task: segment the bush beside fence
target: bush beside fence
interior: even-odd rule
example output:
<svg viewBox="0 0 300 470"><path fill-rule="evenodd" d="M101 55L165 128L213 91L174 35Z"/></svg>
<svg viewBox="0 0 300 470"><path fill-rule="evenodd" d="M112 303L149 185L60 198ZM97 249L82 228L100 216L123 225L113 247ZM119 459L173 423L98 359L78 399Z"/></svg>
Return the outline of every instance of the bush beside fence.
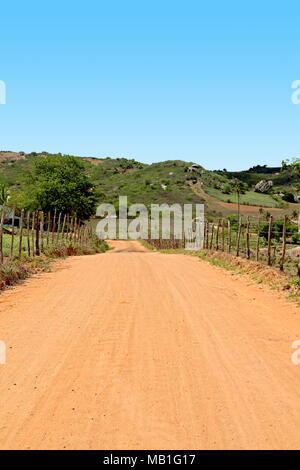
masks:
<svg viewBox="0 0 300 470"><path fill-rule="evenodd" d="M90 226L83 223L75 217L68 214L64 214L55 210L53 214L49 212L45 216L43 211L26 212L22 208L19 220L19 227L15 227L15 207L12 210L11 223L8 229L4 224L7 210L11 210L4 205L2 208L0 223L0 263L3 263L5 257L11 260L24 256L33 257L38 256L42 253L50 255L73 254L77 251L88 252L92 245L101 244L101 241L97 239ZM3 242L6 235L11 235L10 245L9 249Z"/></svg>

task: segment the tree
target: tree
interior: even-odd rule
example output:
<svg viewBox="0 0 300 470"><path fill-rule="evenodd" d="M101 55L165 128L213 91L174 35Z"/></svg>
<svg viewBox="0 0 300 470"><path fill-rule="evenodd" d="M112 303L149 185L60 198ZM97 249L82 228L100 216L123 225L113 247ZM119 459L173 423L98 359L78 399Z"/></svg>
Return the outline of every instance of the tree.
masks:
<svg viewBox="0 0 300 470"><path fill-rule="evenodd" d="M96 206L98 199L98 193L95 189L91 180L87 172L88 167L86 163L79 160L79 158L67 155L58 155L52 156L49 155L35 159L32 166L25 175L21 189L15 198L18 206L31 210L42 210L45 212L57 210L72 215L76 214L79 219L85 220L95 213Z"/></svg>
<svg viewBox="0 0 300 470"><path fill-rule="evenodd" d="M287 159L282 161L282 171L293 169L291 170L294 171L294 172L300 174L300 158L294 158L291 160Z"/></svg>

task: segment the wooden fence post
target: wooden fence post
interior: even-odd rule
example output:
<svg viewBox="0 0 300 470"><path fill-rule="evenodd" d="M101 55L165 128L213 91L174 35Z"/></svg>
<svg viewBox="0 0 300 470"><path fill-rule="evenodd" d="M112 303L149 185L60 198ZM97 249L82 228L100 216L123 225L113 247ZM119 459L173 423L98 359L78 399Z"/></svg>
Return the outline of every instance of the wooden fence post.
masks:
<svg viewBox="0 0 300 470"><path fill-rule="evenodd" d="M214 223L212 223L211 235L210 242L210 250L212 250L213 243L214 229Z"/></svg>
<svg viewBox="0 0 300 470"><path fill-rule="evenodd" d="M205 248L208 249L209 247L209 230L210 226L209 221L207 221L207 225L206 238L206 243Z"/></svg>
<svg viewBox="0 0 300 470"><path fill-rule="evenodd" d="M242 229L242 217L240 217L239 220L239 224L237 228L237 234L236 251L236 256L239 256L240 242L241 233Z"/></svg>
<svg viewBox="0 0 300 470"><path fill-rule="evenodd" d="M250 245L249 241L250 233L249 235L250 225L250 219L248 215L247 220L246 237L246 254L248 261L250 258Z"/></svg>
<svg viewBox="0 0 300 470"><path fill-rule="evenodd" d="M51 220L51 215L49 210L48 214L48 218L47 233L47 247L49 244L49 236L50 232Z"/></svg>
<svg viewBox="0 0 300 470"><path fill-rule="evenodd" d="M217 252L219 248L219 234L220 222L220 218L218 221L216 233L216 242L215 246Z"/></svg>
<svg viewBox="0 0 300 470"><path fill-rule="evenodd" d="M79 240L79 234L81 225L81 221L79 218L78 231L77 236Z"/></svg>
<svg viewBox="0 0 300 470"><path fill-rule="evenodd" d="M60 231L61 215L62 215L61 212L59 214L57 226L57 231L56 240L56 244L59 240Z"/></svg>
<svg viewBox="0 0 300 470"><path fill-rule="evenodd" d="M44 249L44 213L45 212L41 211L40 216L40 221L41 219L40 226L41 243L41 250L43 253Z"/></svg>
<svg viewBox="0 0 300 470"><path fill-rule="evenodd" d="M32 231L31 235L32 241L32 255L35 256L34 242L35 228L35 214L33 211L32 216Z"/></svg>
<svg viewBox="0 0 300 470"><path fill-rule="evenodd" d="M286 215L284 220L283 231L283 235L282 240L283 238L282 247L282 255L280 261L280 270L283 271L284 269L284 264L286 248L286 230L287 226L288 216Z"/></svg>
<svg viewBox="0 0 300 470"><path fill-rule="evenodd" d="M79 240L80 232L81 222L79 218L77 222L77 227L76 231L75 238L76 239L78 244L79 244ZM175 243L176 245L176 242Z"/></svg>
<svg viewBox="0 0 300 470"><path fill-rule="evenodd" d="M268 266L271 266L272 262L271 257L271 250L272 232L272 223L273 219L272 214L269 219L268 239Z"/></svg>
<svg viewBox="0 0 300 470"><path fill-rule="evenodd" d="M39 211L36 211L36 248L35 252L38 257L40 255L39 238L39 228L40 230L39 223Z"/></svg>
<svg viewBox="0 0 300 470"><path fill-rule="evenodd" d="M64 240L64 234L66 219L66 214L64 214L62 229L61 234L62 232L62 240Z"/></svg>
<svg viewBox="0 0 300 470"><path fill-rule="evenodd" d="M225 247L225 233L224 220L223 218L221 223L222 225L222 250L224 253Z"/></svg>
<svg viewBox="0 0 300 470"><path fill-rule="evenodd" d="M27 244L28 256L30 257L31 252L30 245L30 211L28 211L27 214Z"/></svg>
<svg viewBox="0 0 300 470"><path fill-rule="evenodd" d="M70 241L72 241L73 233L73 217L71 217L70 232L69 237Z"/></svg>
<svg viewBox="0 0 300 470"><path fill-rule="evenodd" d="M259 253L260 237L260 226L261 220L259 216L258 221L258 228L257 237L256 254L256 260L258 263L259 259Z"/></svg>
<svg viewBox="0 0 300 470"><path fill-rule="evenodd" d="M231 251L231 222L229 218L228 220L228 253L232 252Z"/></svg>
<svg viewBox="0 0 300 470"><path fill-rule="evenodd" d="M19 250L18 255L20 259L22 251L22 247L23 229L24 211L24 209L23 208L21 211L20 223L19 230Z"/></svg>
<svg viewBox="0 0 300 470"><path fill-rule="evenodd" d="M76 242L77 225L77 216L75 216L74 221L74 241Z"/></svg>
<svg viewBox="0 0 300 470"><path fill-rule="evenodd" d="M52 245L54 245L54 234L56 226L56 214L57 210L55 208L54 213L53 219L52 230Z"/></svg>
<svg viewBox="0 0 300 470"><path fill-rule="evenodd" d="M14 256L14 230L15 212L15 207L13 207L12 214L12 227L11 242L10 259L11 260L13 260Z"/></svg>
<svg viewBox="0 0 300 470"><path fill-rule="evenodd" d="M3 263L3 228L5 213L6 209L5 206L5 202L2 206L2 210L0 226L0 262Z"/></svg>
<svg viewBox="0 0 300 470"><path fill-rule="evenodd" d="M67 229L66 238L68 241L69 237L69 221L70 217L68 213L67 215Z"/></svg>

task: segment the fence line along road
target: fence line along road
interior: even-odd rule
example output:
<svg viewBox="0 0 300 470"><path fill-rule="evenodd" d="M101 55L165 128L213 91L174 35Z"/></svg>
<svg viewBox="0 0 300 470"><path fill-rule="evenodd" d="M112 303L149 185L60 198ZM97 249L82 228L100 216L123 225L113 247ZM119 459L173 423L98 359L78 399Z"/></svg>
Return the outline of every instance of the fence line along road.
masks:
<svg viewBox="0 0 300 470"><path fill-rule="evenodd" d="M237 220L232 220L228 219L226 223L223 217L213 221L209 220L205 220L204 225L204 236L203 249L216 252L225 252L237 256L245 257L247 259L267 264L269 266L276 266L282 271L286 270L288 273L300 275L300 264L287 255L287 249L299 247L300 254L300 242L297 224L291 224L288 216L284 217L280 224L270 215L263 223L263 217L259 217L255 222L251 222L250 217L244 218L242 216ZM185 247L185 237L182 240L173 238L167 240L160 238L152 240L150 236L147 242L157 249L180 249Z"/></svg>
<svg viewBox="0 0 300 470"><path fill-rule="evenodd" d="M43 211L27 211L26 218L24 208L19 213L21 217L16 217L16 207L10 208L3 204L0 220L0 263L4 262L4 252L3 235L11 235L9 254L8 258L11 260L19 258L26 253L28 257L37 256L49 249L61 246L69 246L73 244L81 247L94 238L93 232L91 227L86 225L75 215L66 214L55 209L53 214L50 212L45 216ZM15 223L18 219L18 224ZM10 222L7 226L7 221Z"/></svg>

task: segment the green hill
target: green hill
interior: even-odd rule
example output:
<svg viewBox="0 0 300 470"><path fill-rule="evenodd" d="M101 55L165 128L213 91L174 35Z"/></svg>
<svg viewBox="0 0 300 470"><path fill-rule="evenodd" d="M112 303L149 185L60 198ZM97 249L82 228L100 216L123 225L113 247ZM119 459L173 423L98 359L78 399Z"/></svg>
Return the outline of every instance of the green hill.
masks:
<svg viewBox="0 0 300 470"><path fill-rule="evenodd" d="M111 202L117 204L119 195L128 196L128 203L143 203L148 206L152 203L206 203L206 213L213 215L236 211L235 206L237 199L236 184L244 186L240 199L241 204L253 206L257 206L257 213L259 207L283 209L291 208L295 210L296 204L288 204L297 193L300 188L300 176L287 169L283 171L279 168L269 168L265 166L257 166L241 172L231 172L224 170L211 171L205 170L202 166L179 160L171 160L148 165L129 158L113 158L76 157L82 159L85 163L87 173L100 194L99 202ZM24 175L30 168L36 158L41 158L45 155L50 155L45 152L38 154L34 152L30 153L1 151L0 156L0 185L7 186L12 197L18 192L24 183ZM254 191L255 186L260 180L272 181L272 187L265 194Z"/></svg>

